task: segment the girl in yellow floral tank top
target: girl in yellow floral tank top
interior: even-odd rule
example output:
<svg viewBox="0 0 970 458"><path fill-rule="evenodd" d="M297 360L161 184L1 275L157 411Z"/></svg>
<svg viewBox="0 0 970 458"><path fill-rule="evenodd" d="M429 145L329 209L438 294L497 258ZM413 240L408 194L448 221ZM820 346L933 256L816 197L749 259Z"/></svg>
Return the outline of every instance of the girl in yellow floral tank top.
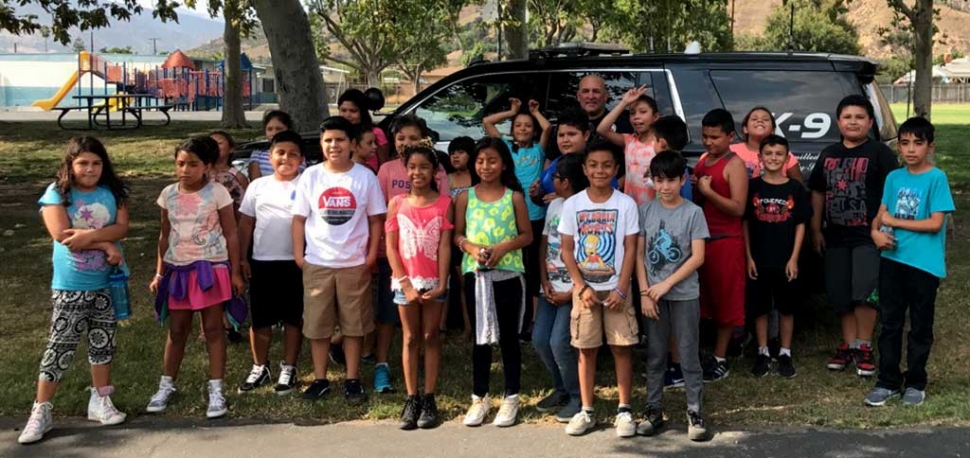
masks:
<svg viewBox="0 0 970 458"><path fill-rule="evenodd" d="M489 412L489 376L492 359L492 345L498 343L501 348L505 386L502 405L493 421L496 426L510 426L515 424L518 410L521 372L521 353L518 338L524 316L525 304L522 249L532 243L532 231L523 191L515 175L513 158L507 146L501 139L487 138L480 140L469 160L473 186L455 198L455 243L465 253L462 263L466 301L472 326L475 331L475 344L473 348L473 380L472 403L464 419L464 425L477 426L484 422Z"/></svg>

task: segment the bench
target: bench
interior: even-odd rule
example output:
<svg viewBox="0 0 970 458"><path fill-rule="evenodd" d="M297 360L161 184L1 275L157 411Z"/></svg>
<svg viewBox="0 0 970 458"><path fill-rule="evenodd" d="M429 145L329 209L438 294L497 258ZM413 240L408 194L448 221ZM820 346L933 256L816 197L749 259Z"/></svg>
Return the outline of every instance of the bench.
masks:
<svg viewBox="0 0 970 458"><path fill-rule="evenodd" d="M59 127L65 130L82 130L84 129L66 127L62 124L62 120L69 112L74 111L88 111L88 130L92 129L91 128L91 107L87 106L78 105L76 106L67 106L63 107L59 106L54 107L53 109L61 112L57 119L57 123Z"/></svg>

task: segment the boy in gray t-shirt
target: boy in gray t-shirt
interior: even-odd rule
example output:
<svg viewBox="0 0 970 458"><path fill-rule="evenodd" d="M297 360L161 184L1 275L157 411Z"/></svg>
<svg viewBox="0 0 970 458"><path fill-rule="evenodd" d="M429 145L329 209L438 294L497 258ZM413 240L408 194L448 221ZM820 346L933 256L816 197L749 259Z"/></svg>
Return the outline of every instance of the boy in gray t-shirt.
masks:
<svg viewBox="0 0 970 458"><path fill-rule="evenodd" d="M704 262L705 240L710 236L702 209L679 195L685 180L685 161L677 152L665 151L652 158L650 170L658 198L640 206L640 231L638 239L636 274L640 285L641 307L646 319L648 342L647 371L647 401L644 419L638 427L638 434L651 435L659 431L664 422L662 400L664 372L667 368L668 337L672 332L680 355L687 399L688 435L691 440L704 440L708 437L701 407L703 381L698 349L699 343L698 330L700 315L698 269Z"/></svg>

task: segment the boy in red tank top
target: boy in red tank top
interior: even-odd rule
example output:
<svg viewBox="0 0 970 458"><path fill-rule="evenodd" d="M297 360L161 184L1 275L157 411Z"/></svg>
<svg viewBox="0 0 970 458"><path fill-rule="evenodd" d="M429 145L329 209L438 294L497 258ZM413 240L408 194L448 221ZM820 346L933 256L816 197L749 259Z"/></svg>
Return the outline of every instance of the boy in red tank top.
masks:
<svg viewBox="0 0 970 458"><path fill-rule="evenodd" d="M713 360L704 363L704 381L716 381L728 377L729 371L726 356L728 346L733 330L744 325L745 315L745 251L742 226L748 183L747 172L743 161L728 149L735 134L735 123L730 113L723 109L714 109L707 113L702 120L702 139L706 152L695 167L696 187L695 202L702 207L711 235L707 242L705 264L700 268L701 304L702 316L714 319L717 325L717 336Z"/></svg>

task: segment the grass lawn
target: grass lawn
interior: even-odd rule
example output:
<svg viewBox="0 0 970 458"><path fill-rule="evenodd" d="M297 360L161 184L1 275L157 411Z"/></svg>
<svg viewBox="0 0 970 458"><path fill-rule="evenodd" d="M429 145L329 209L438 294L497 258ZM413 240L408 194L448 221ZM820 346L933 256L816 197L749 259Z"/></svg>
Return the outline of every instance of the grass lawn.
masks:
<svg viewBox="0 0 970 458"><path fill-rule="evenodd" d="M838 339L837 322L826 306L810 312L796 326L795 359L800 375L791 381L774 376L755 380L748 371L753 361L747 357L733 365L731 378L705 388L705 410L714 425L771 425L863 427L927 424L968 424L970 417L970 342L965 337L970 324L970 263L970 229L959 224L962 219L958 211L949 242L950 277L940 287L936 321L936 345L930 364L931 383L927 403L919 408L866 409L861 399L873 384L849 373L830 373L823 367ZM37 213L37 199L54 174L64 141L72 135L49 123L0 123L0 204L5 212L0 224L0 333L7 351L0 353L0 363L7 382L0 385L0 416L26 417L33 394L39 359L46 340L50 316L49 293L51 243ZM135 318L119 331L114 378L118 391L114 402L130 414L141 415L160 373L165 330L154 320L147 286L154 269L158 211L153 203L162 187L171 181L171 152L181 138L215 128L214 124L181 122L165 128L152 127L126 133L100 133L117 165L132 185L131 229L124 247L133 270L132 289ZM268 390L245 396L235 395L235 387L250 368L248 344L229 346L227 385L232 417L271 422L331 422L358 419L395 419L404 395L376 395L364 407L346 407L339 389L321 403L307 403L294 396L279 399ZM966 108L938 106L938 164L950 174L958 209L970 209L970 153L960 142L970 135ZM471 386L470 347L456 335L447 338L437 399L446 419L458 418L466 408ZM207 374L204 344L192 337L178 382L182 393L165 416L202 418L205 410L204 389ZM89 381L85 351L80 349L55 401L57 415L84 415ZM529 345L524 345L523 394L528 405L536 402L549 386L545 372ZM604 421L611 419L616 400L615 388L599 389L598 417ZM682 427L683 390L667 392L668 415ZM397 388L404 388L400 375L399 342L395 341L391 363ZM644 399L644 380L637 374L634 400L638 410ZM312 373L306 350L300 364L301 379L307 383ZM534 409L526 407L520 416L526 421L546 421ZM492 391L501 390L500 364L495 362ZM606 370L600 372L601 385L610 387L612 378ZM365 368L363 378L368 385L372 382L372 368ZM275 365L281 350L277 344L270 352ZM257 136L255 131L236 132L243 139ZM641 353L636 373L643 372ZM333 373L332 378L339 381L343 374Z"/></svg>

